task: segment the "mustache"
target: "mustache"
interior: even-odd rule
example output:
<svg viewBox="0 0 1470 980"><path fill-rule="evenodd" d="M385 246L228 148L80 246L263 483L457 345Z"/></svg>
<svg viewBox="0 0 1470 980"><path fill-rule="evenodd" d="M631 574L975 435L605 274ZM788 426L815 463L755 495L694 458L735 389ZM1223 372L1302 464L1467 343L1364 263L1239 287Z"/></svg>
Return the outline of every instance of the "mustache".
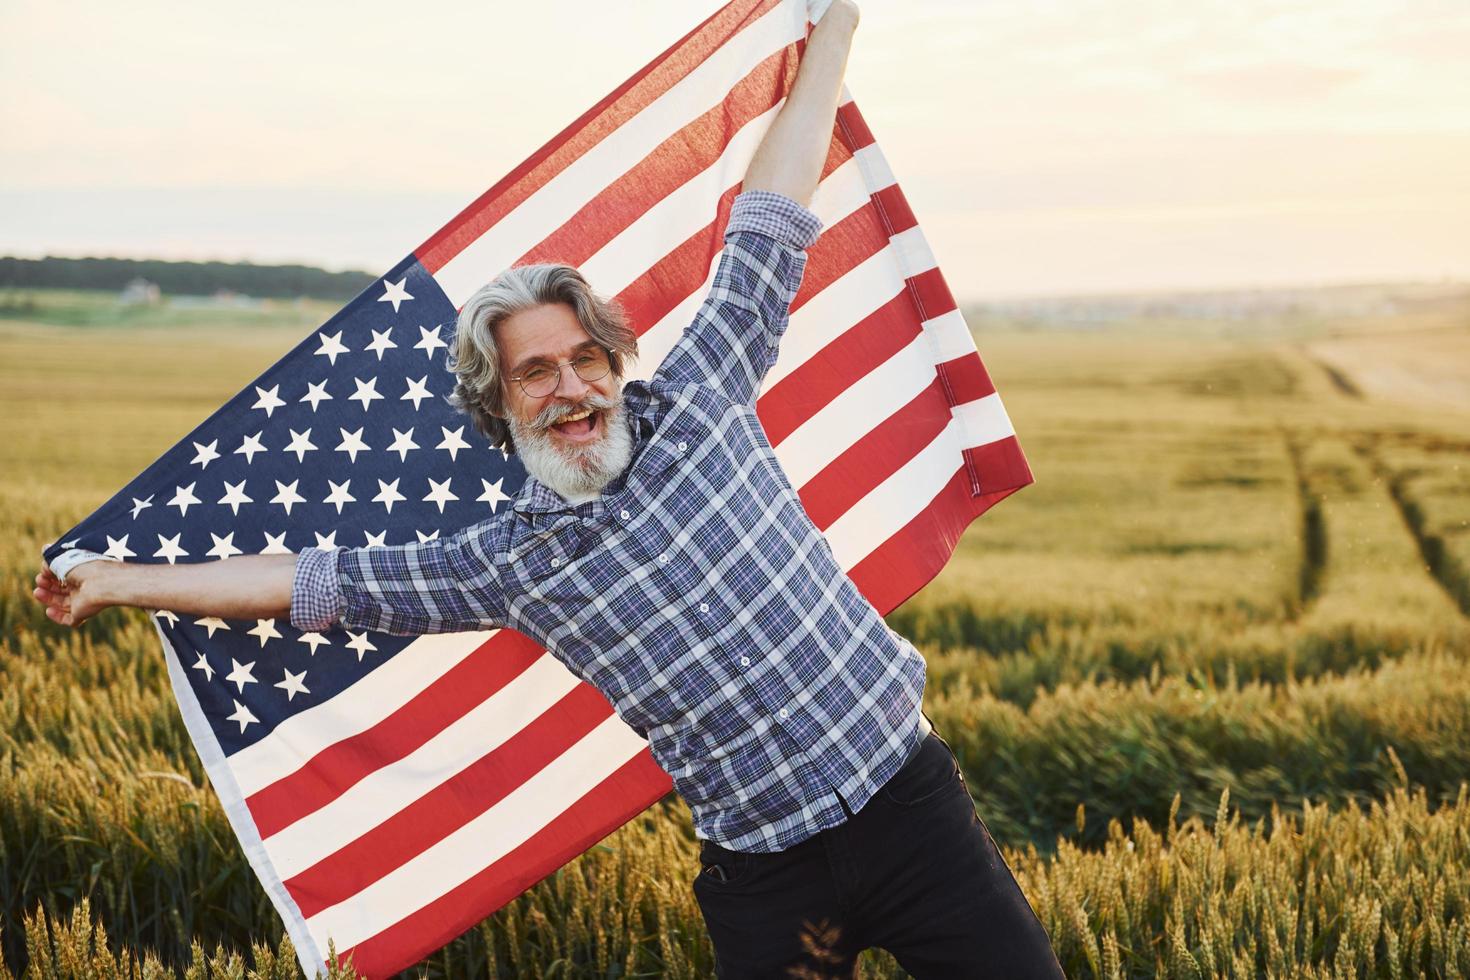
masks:
<svg viewBox="0 0 1470 980"><path fill-rule="evenodd" d="M538 414L529 424L529 428L537 432L544 432L568 417L588 410L611 411L617 407L618 401L602 395L592 394L574 404L561 403L549 405Z"/></svg>

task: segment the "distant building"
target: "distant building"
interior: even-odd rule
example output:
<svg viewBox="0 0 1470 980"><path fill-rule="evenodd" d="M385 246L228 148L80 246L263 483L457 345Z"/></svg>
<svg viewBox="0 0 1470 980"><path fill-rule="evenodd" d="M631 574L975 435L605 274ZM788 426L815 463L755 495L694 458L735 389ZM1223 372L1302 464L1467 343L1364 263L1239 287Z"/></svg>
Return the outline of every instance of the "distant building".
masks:
<svg viewBox="0 0 1470 980"><path fill-rule="evenodd" d="M160 303L162 298L159 286L151 281L138 277L128 282L119 294L119 302L124 305L156 305Z"/></svg>

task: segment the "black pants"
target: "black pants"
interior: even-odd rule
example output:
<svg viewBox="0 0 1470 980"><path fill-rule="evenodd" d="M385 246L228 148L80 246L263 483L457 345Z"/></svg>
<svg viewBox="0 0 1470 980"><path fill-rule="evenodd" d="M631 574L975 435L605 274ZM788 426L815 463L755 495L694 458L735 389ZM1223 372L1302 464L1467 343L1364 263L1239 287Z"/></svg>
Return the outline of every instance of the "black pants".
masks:
<svg viewBox="0 0 1470 980"><path fill-rule="evenodd" d="M773 853L736 852L702 840L701 869L693 887L716 951L720 978L853 977L859 952L873 946L888 950L915 979L1063 977L1047 936L979 817L949 745L932 732L893 778L855 816L786 850Z"/></svg>

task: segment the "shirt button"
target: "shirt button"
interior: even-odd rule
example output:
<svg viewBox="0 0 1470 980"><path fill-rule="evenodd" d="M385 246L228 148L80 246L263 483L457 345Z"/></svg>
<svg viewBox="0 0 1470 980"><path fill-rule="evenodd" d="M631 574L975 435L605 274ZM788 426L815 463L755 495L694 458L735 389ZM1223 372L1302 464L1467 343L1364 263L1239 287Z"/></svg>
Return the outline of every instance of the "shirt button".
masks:
<svg viewBox="0 0 1470 980"><path fill-rule="evenodd" d="M751 662L748 656L742 656L740 659L740 663L742 667L749 667Z"/></svg>
<svg viewBox="0 0 1470 980"><path fill-rule="evenodd" d="M677 444L678 451L682 453L687 450L687 442L682 441Z"/></svg>
<svg viewBox="0 0 1470 980"><path fill-rule="evenodd" d="M666 552L658 556L658 561L662 564L667 564L669 560L669 556Z"/></svg>
<svg viewBox="0 0 1470 980"><path fill-rule="evenodd" d="M630 512L625 509L620 511L620 518L625 521L630 519Z"/></svg>
<svg viewBox="0 0 1470 980"><path fill-rule="evenodd" d="M707 613L710 611L710 607L708 603L701 602L699 605L699 611L702 613Z"/></svg>
<svg viewBox="0 0 1470 980"><path fill-rule="evenodd" d="M783 708L778 711L779 717L784 720L788 718L789 714L788 709Z"/></svg>
<svg viewBox="0 0 1470 980"><path fill-rule="evenodd" d="M553 557L551 560L552 567L559 567L561 561L559 558Z"/></svg>

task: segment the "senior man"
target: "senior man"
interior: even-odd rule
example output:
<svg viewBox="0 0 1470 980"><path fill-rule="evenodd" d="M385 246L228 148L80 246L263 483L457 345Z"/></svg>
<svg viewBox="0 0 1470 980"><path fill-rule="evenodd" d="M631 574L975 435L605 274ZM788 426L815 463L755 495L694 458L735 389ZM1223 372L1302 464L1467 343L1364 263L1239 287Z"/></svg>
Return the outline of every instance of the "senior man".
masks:
<svg viewBox="0 0 1470 980"><path fill-rule="evenodd" d="M827 151L858 8L839 0L813 30L789 98L757 150L731 212L713 287L693 322L648 382L621 380L637 340L618 308L598 298L576 269L556 264L510 268L474 295L459 314L454 354L455 401L493 442L521 456L529 476L512 507L447 539L399 547L323 550L180 567L93 561L38 575L35 595L56 622L74 626L107 605L124 604L235 618L285 616L305 631L341 625L403 635L511 626L534 638L609 699L622 719L649 739L652 754L690 808L702 852L694 889L716 950L721 977L783 976L802 968L851 976L863 948L882 946L919 977L1060 976L1047 937L979 819L954 756L920 711L926 664L911 644L890 630L838 565L778 463L754 411L756 392L776 353L819 221L808 209Z"/></svg>

